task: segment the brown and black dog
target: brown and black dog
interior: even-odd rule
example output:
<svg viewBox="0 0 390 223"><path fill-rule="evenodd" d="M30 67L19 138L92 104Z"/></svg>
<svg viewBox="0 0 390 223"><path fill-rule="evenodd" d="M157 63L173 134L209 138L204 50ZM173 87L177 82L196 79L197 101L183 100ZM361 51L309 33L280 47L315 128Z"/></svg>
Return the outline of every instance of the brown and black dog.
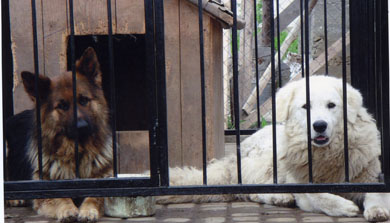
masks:
<svg viewBox="0 0 390 223"><path fill-rule="evenodd" d="M51 79L40 74L38 88L35 87L35 75L29 72L22 72L23 83L26 91L34 102L38 96L41 102L40 113L41 112L43 180L50 180L71 179L76 178L75 147L75 140L78 140L79 156L79 170L80 178L98 178L109 177L112 172L112 135L109 123L109 112L102 88L102 75L96 53L92 48L88 48L76 63L77 111L77 121L74 117L73 88L72 73L68 72ZM8 149L7 159L9 180L18 180L39 179L38 156L37 124L35 110L28 110L10 118L6 124L6 136ZM96 221L103 213L103 198L95 198L86 197L78 208L71 198L47 199L37 199L33 201L33 207L40 214L57 219L64 222L75 221ZM77 128L78 135L75 134ZM18 166L24 168L14 168Z"/></svg>

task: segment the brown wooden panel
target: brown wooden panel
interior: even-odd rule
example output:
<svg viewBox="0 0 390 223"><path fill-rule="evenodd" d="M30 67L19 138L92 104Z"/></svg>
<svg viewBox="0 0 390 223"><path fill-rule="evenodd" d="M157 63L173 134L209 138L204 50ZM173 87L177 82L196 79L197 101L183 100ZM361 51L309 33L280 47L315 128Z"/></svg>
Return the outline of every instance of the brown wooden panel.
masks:
<svg viewBox="0 0 390 223"><path fill-rule="evenodd" d="M119 156L118 157L119 173L143 173L150 169L149 143L149 131L121 131L117 133L118 145L118 152Z"/></svg>
<svg viewBox="0 0 390 223"><path fill-rule="evenodd" d="M145 34L145 19L144 0L116 0L116 14L117 12L116 20L117 24L116 31L117 34L126 34L130 33L135 34ZM168 3L168 1L164 1L164 5L165 4Z"/></svg>
<svg viewBox="0 0 390 223"><path fill-rule="evenodd" d="M165 37L166 74L167 88L167 107L168 129L168 141L169 163L171 167L183 165L182 158L182 135L181 94L180 85L181 87L180 60L180 50L179 15L179 0L166 0L164 3Z"/></svg>
<svg viewBox="0 0 390 223"><path fill-rule="evenodd" d="M33 107L33 104L24 91L22 84L20 75L21 71L27 71L34 72L34 55L32 27L32 8L31 1L27 0L23 0L19 1L10 1L11 34L14 71L14 111L17 113L23 110ZM41 0L36 0L36 14L39 60L39 68L41 74L44 70L43 50L42 25Z"/></svg>
<svg viewBox="0 0 390 223"><path fill-rule="evenodd" d="M218 22L208 16L204 16L204 33L205 45L204 43L205 59L206 103L206 115L207 137L207 154L208 160L215 158L219 158L223 157L225 153L224 142L224 131L223 108L223 87L222 64L222 52L223 48L222 41L222 28Z"/></svg>
<svg viewBox="0 0 390 223"><path fill-rule="evenodd" d="M199 45L199 35L197 17L197 8L192 6L185 0L180 0L180 34L181 56L181 87L182 123L182 148L183 164L186 165L200 167L202 166L202 139L201 106L200 72Z"/></svg>
<svg viewBox="0 0 390 223"><path fill-rule="evenodd" d="M45 48L44 53L45 71L44 69L45 75L52 77L59 75L66 71L66 55L67 39L70 32L67 26L67 21L68 17L67 12L67 1L59 0L43 0L43 6L42 10L43 22L44 42Z"/></svg>
<svg viewBox="0 0 390 223"><path fill-rule="evenodd" d="M74 12L75 34L78 35L105 34L107 35L108 31L107 5L107 0L78 0L74 2ZM112 1L111 4L113 33L116 33L116 26L115 1Z"/></svg>

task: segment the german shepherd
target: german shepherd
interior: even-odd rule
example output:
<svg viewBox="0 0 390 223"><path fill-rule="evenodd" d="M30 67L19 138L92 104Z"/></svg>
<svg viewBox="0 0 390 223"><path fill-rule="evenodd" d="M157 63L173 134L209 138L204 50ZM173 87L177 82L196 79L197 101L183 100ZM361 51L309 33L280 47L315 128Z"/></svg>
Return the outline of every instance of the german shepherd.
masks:
<svg viewBox="0 0 390 223"><path fill-rule="evenodd" d="M76 178L75 147L75 139L79 143L79 172L80 178L98 178L109 177L112 173L112 135L109 123L109 112L102 88L102 75L96 53L92 48L87 48L76 64L77 112L77 119L74 118L73 101L73 91L72 72L67 72L52 79L41 75L39 77L38 90L35 86L36 75L25 71L21 73L25 90L34 102L38 96L41 102L40 112L41 116L42 142L42 175L44 180L59 180ZM8 119L6 125L8 180L26 180L30 179L39 180L38 153L38 139L36 115L35 109L25 111ZM63 222L80 221L96 221L103 213L103 198L96 198L86 197L78 208L71 198L47 199L33 199L33 208L40 214L58 219ZM79 134L75 135L76 129ZM14 168L18 166L23 168Z"/></svg>

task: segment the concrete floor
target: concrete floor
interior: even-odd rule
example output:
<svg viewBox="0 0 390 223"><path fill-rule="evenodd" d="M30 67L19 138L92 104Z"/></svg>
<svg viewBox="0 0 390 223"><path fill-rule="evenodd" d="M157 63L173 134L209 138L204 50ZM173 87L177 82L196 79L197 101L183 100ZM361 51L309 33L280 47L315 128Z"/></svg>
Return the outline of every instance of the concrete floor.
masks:
<svg viewBox="0 0 390 223"><path fill-rule="evenodd" d="M330 217L322 214L306 213L296 208L285 208L272 206L249 202L232 202L230 203L213 203L195 204L189 203L183 204L161 205L157 205L156 214L151 217L144 217L124 219L116 218L104 217L99 220L100 223L131 222L173 223L180 222L211 223L229 223L238 222L245 223L254 222L277 223L281 222L296 223L315 223L346 222L351 222L355 223L366 222L362 216L350 218L346 217ZM31 223L41 223L58 222L52 219L48 219L38 215L29 208L14 207L5 209L6 217L4 222L11 223L18 223L22 222Z"/></svg>

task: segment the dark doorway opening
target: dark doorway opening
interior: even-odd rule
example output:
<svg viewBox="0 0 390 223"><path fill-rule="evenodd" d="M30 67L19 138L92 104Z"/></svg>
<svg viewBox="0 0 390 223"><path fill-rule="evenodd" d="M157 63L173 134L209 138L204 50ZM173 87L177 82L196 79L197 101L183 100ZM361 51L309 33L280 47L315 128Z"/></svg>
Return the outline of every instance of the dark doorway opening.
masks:
<svg viewBox="0 0 390 223"><path fill-rule="evenodd" d="M145 62L146 58L145 51L145 35L113 35L114 69L115 69L116 121L117 131L144 130L148 130L150 113L148 109L148 84L145 75ZM102 80L104 93L109 104L111 104L110 96L111 94L110 83L108 35L87 35L85 36L75 36L75 54L76 58L80 57L86 48L93 47L97 54L100 63L103 76ZM70 41L68 41L67 52L67 69L71 71Z"/></svg>

